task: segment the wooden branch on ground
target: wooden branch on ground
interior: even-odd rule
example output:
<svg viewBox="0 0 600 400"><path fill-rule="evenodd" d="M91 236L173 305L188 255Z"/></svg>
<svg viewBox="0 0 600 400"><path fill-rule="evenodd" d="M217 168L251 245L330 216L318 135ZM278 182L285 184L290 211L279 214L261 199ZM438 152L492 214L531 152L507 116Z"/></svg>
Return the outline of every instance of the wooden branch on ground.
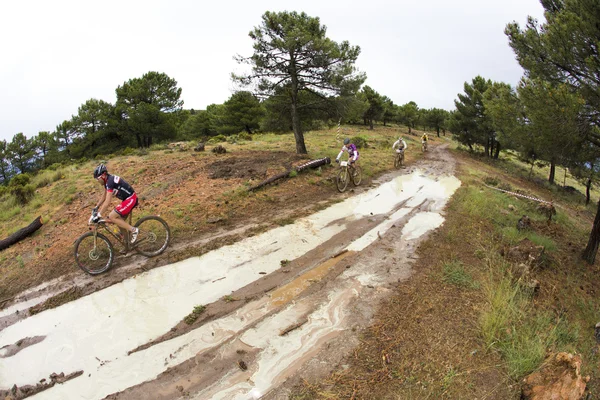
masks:
<svg viewBox="0 0 600 400"><path fill-rule="evenodd" d="M330 158L327 157L322 159L312 160L293 169L297 172L301 172L309 168L316 168L331 163ZM266 185L283 178L288 177L292 170L292 169L269 178L254 186L248 189L248 191L253 191Z"/></svg>
<svg viewBox="0 0 600 400"><path fill-rule="evenodd" d="M0 251L5 249L18 242L24 239L39 229L43 224L41 220L41 216L38 216L33 222L26 227L19 230L7 238L0 241Z"/></svg>

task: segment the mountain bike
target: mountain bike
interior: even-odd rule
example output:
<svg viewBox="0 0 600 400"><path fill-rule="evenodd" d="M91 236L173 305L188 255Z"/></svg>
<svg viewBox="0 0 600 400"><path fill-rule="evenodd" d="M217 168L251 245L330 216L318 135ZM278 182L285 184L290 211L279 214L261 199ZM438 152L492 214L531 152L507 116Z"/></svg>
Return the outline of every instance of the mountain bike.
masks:
<svg viewBox="0 0 600 400"><path fill-rule="evenodd" d="M123 246L125 255L130 249L148 257L152 257L162 254L168 246L171 238L170 228L164 220L157 216L147 216L138 220L134 226L139 229L138 237L134 243L130 244L130 232L125 231L125 235L117 226L102 219L90 226L91 231L84 234L77 239L74 245L74 254L77 264L82 270L91 275L98 275L110 269L115 257L115 252L109 237L111 237ZM127 216L129 225L131 224L132 212Z"/></svg>
<svg viewBox="0 0 600 400"><path fill-rule="evenodd" d="M343 192L345 191L350 180L352 181L355 186L357 186L361 183L362 179L362 171L360 166L352 164L347 161L340 161L340 170L336 178L336 185L339 192Z"/></svg>
<svg viewBox="0 0 600 400"><path fill-rule="evenodd" d="M400 150L402 151L396 153L394 163L394 167L397 169L403 167L404 159L404 150Z"/></svg>
<svg viewBox="0 0 600 400"><path fill-rule="evenodd" d="M428 147L428 142L426 141L422 141L422 152L426 152Z"/></svg>

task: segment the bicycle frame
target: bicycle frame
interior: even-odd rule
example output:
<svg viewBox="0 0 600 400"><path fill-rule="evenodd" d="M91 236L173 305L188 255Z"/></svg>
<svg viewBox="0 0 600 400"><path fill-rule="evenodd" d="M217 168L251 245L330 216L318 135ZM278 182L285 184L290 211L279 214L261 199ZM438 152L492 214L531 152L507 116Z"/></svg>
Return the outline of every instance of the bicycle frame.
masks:
<svg viewBox="0 0 600 400"><path fill-rule="evenodd" d="M119 230L116 234L112 229L109 228L107 221L102 219L92 227L90 227L94 234L94 248L96 245L96 236L99 229L103 229L103 233L107 233L119 243L124 246L125 252L129 252L132 248L130 248L129 237L129 232L127 232L124 238L120 227L113 223ZM125 220L131 225L133 211L132 213L131 211Z"/></svg>
<svg viewBox="0 0 600 400"><path fill-rule="evenodd" d="M394 155L394 166L398 169L401 165L403 168L404 164L404 150L399 151L401 152L396 151Z"/></svg>
<svg viewBox="0 0 600 400"><path fill-rule="evenodd" d="M354 169L354 163L352 163L348 161L340 161L340 168L344 168L348 170Z"/></svg>

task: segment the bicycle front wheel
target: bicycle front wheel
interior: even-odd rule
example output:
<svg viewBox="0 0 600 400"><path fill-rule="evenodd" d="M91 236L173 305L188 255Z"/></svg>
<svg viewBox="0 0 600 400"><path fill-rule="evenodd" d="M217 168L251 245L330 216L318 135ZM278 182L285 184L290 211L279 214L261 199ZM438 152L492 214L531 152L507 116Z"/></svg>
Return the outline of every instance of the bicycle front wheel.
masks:
<svg viewBox="0 0 600 400"><path fill-rule="evenodd" d="M83 235L75 242L74 251L75 260L80 268L87 273L91 275L98 275L108 270L112 264L114 256L113 246L106 236L98 233L88 232Z"/></svg>
<svg viewBox="0 0 600 400"><path fill-rule="evenodd" d="M133 245L134 250L148 257L153 257L159 255L165 251L170 241L171 236L168 224L161 218L157 216L148 216L140 219L135 225L139 230L139 233L136 241Z"/></svg>
<svg viewBox="0 0 600 400"><path fill-rule="evenodd" d="M361 183L362 179L362 171L360 166L355 166L354 169L352 176L352 180L354 185L357 186Z"/></svg>
<svg viewBox="0 0 600 400"><path fill-rule="evenodd" d="M339 192L343 192L346 190L348 183L349 179L349 175L347 170L348 169L345 168L341 169L337 176L336 181L337 188Z"/></svg>
<svg viewBox="0 0 600 400"><path fill-rule="evenodd" d="M402 162L401 159L402 155L401 153L397 153L394 162L394 167L397 169L401 167L402 166Z"/></svg>

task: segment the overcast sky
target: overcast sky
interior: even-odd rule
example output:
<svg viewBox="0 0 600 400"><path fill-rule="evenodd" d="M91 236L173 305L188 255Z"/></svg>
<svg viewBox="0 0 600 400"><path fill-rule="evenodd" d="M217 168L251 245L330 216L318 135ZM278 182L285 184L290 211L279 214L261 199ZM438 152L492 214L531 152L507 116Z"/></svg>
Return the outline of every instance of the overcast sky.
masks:
<svg viewBox="0 0 600 400"><path fill-rule="evenodd" d="M0 138L9 140L20 131L29 138L41 131L53 131L58 124L76 114L80 105L92 97L115 104L115 89L129 79L140 77L148 71L163 72L178 82L186 108L205 109L207 105L226 101L232 94L231 72L241 70L232 57L237 54L248 56L252 54L252 42L248 35L249 31L258 26L265 11L295 11L318 17L327 28L327 37L338 42L346 40L362 49L356 66L367 74L367 84L399 105L415 101L421 109L435 107L453 110L457 93L463 93L463 84L478 76L515 85L523 74L504 34L506 24L515 20L523 26L529 14L543 21L543 10L538 0L369 0L361 4L345 1L303 0L210 1L211 5L199 0L105 0L101 1L71 0L2 1L0 8Z"/></svg>

